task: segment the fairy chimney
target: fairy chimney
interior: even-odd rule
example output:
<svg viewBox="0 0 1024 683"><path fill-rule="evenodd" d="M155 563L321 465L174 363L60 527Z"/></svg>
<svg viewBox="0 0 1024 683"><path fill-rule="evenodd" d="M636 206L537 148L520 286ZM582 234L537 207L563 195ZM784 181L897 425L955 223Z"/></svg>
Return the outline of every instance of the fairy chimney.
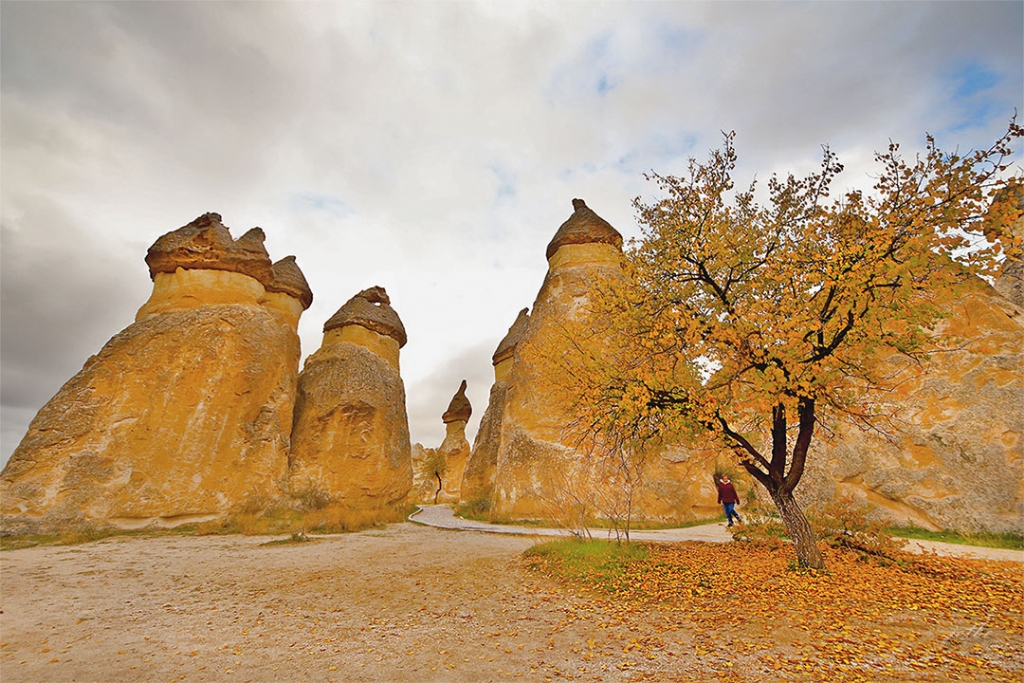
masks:
<svg viewBox="0 0 1024 683"><path fill-rule="evenodd" d="M561 481L586 464L570 445L563 442L565 428L573 419L565 406L545 388L540 350L556 335L565 322L586 314L586 305L599 281L621 277L622 238L619 232L579 199L573 199L573 214L559 227L547 248L548 271L528 318L524 322L513 354L514 362L509 369L492 494L492 513L502 517L543 517L548 515L550 502L561 490Z"/></svg>
<svg viewBox="0 0 1024 683"><path fill-rule="evenodd" d="M235 241L217 213L208 213L158 239L146 254L154 289L132 325L113 337L39 412L0 476L4 533L24 533L95 522L125 528L173 525L224 518L253 501L276 499L282 494L300 350L296 324L313 297L292 256L273 265L263 246L264 232L256 227Z"/></svg>
<svg viewBox="0 0 1024 683"><path fill-rule="evenodd" d="M399 350L407 341L405 330L383 287L373 287L357 293L325 323L322 347L307 359L299 378L290 456L290 487L293 497L310 494L354 509L380 509L399 504L412 486L409 431L404 386L399 370Z"/></svg>
<svg viewBox="0 0 1024 683"><path fill-rule="evenodd" d="M460 497L463 502L481 499L490 499L493 489L508 384L507 380L512 368L517 347L526 330L529 320L528 309L523 308L491 357L495 379L490 391L488 404L477 431L463 477Z"/></svg>

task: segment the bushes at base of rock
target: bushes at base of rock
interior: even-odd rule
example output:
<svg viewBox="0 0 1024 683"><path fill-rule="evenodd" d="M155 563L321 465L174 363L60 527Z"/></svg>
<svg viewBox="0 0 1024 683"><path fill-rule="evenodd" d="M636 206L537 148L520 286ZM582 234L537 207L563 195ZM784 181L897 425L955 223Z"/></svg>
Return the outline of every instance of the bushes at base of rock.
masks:
<svg viewBox="0 0 1024 683"><path fill-rule="evenodd" d="M878 558L887 558L906 544L905 539L894 537L889 521L871 516L871 508L866 504L848 497L830 500L822 508L807 511L807 517L819 541L833 547L847 549ZM781 547L788 539L786 529L774 506L752 496L740 514L744 522L734 527L733 534L734 540L764 543L774 548Z"/></svg>

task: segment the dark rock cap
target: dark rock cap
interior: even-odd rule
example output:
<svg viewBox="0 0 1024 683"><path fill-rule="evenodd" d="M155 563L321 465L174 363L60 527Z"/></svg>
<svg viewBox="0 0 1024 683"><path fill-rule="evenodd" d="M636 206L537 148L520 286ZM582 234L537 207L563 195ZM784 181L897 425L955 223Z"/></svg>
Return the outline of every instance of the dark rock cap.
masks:
<svg viewBox="0 0 1024 683"><path fill-rule="evenodd" d="M492 357L492 365L496 365L514 355L516 347L523 337L529 320L528 308L524 308L519 313L516 319L498 346Z"/></svg>
<svg viewBox="0 0 1024 683"><path fill-rule="evenodd" d="M465 393L467 386L466 380L462 380L461 384L459 389L452 399L447 409L442 416L442 421L446 424L457 421L468 421L472 413L472 407Z"/></svg>
<svg viewBox="0 0 1024 683"><path fill-rule="evenodd" d="M561 246L572 244L579 244L602 243L610 244L621 250L623 241L621 234L612 226L588 207L582 199L572 199L574 213L560 227L546 249L546 256L549 260Z"/></svg>
<svg viewBox="0 0 1024 683"><path fill-rule="evenodd" d="M266 287L273 282L272 264L264 245L265 235L259 227L250 230L237 240L233 240L228 229L222 224L220 215L216 213L205 213L186 225L159 238L149 249L145 260L150 269L151 279L158 273L174 273L177 268L192 269L226 270L247 275L256 279Z"/></svg>
<svg viewBox="0 0 1024 683"><path fill-rule="evenodd" d="M272 265L273 280L270 285L266 286L267 291L283 293L293 297L301 301L304 310L308 309L313 300L313 294L301 270L296 262L296 257L292 255L284 258Z"/></svg>
<svg viewBox="0 0 1024 683"><path fill-rule="evenodd" d="M384 288L375 286L358 293L342 306L324 325L323 332L353 324L359 325L383 335L389 336L397 340L401 349L407 342L406 332L400 318L390 305L390 300Z"/></svg>

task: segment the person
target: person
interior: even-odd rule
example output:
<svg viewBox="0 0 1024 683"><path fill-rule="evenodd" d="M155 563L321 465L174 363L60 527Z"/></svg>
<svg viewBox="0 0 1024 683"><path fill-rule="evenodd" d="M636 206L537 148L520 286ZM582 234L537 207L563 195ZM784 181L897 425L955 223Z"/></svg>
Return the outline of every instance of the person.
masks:
<svg viewBox="0 0 1024 683"><path fill-rule="evenodd" d="M734 516L738 523L742 523L741 519L735 511L735 505L740 502L738 495L732 483L727 475L723 475L717 485L718 495L718 502L723 505L724 510L727 517L728 527L732 527Z"/></svg>

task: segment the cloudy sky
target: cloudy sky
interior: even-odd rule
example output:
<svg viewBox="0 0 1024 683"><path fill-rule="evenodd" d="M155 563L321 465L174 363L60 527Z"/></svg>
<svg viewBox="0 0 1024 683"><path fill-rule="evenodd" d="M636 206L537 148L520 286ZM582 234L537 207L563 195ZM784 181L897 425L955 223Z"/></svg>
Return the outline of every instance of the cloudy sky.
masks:
<svg viewBox="0 0 1024 683"><path fill-rule="evenodd" d="M401 358L413 441L436 447L445 435L440 416L463 377L475 410L468 437L472 440L493 378L489 357L520 309L532 304L546 270L545 247L579 196L627 236L638 234L630 199L652 192L643 172L681 173L689 156L703 157L725 130L735 130L743 178L815 169L825 143L848 165L839 185L869 187L871 153L896 139L909 151L921 148L926 130L947 148L988 145L1003 131L1014 110L1024 111L1024 2L721 2L279 2L4 2L0 6L0 66L2 453L5 463L36 412L111 336L131 323L152 288L143 256L156 238L207 211L219 212L236 237L255 225L264 228L273 260L294 253L316 296L300 325L304 357L319 347L323 322L359 289L384 285L410 336Z"/></svg>

